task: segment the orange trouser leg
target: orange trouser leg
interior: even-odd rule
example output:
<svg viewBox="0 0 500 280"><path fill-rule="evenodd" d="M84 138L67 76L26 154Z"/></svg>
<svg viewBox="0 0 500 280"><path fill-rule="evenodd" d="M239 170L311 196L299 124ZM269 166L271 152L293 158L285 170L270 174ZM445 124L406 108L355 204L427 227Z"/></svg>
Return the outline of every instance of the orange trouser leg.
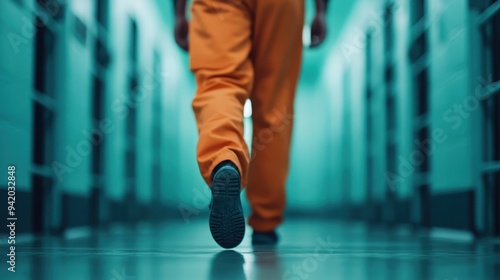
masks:
<svg viewBox="0 0 500 280"><path fill-rule="evenodd" d="M252 59L254 61L255 75L254 87L251 97L253 108L253 117L254 129L247 195L253 212L248 223L257 231L266 231L274 229L281 222L285 205L285 184L289 166L289 159L290 143L293 120L293 107L295 91L300 69L302 48L302 32L304 17L304 5L303 0L254 0L254 23Z"/></svg>
<svg viewBox="0 0 500 280"><path fill-rule="evenodd" d="M238 168L242 177L242 187L247 184L249 153L243 137L243 106L252 89L253 83L253 65L250 59L252 26L251 12L245 2L224 0L217 1L211 0L194 0L191 7L192 17L190 25L190 66L196 77L197 85L197 91L192 103L199 131L199 140L197 148L197 159L201 173L207 184L211 187L211 173L217 164L226 160L231 160Z"/></svg>
<svg viewBox="0 0 500 280"><path fill-rule="evenodd" d="M237 165L242 175L242 186L248 185L247 193L252 209L252 213L249 222L254 229L260 231L272 230L281 222L285 203L285 183L288 171L290 143L293 119L293 101L299 73L302 52L303 0L194 0L192 7L192 20L190 26L190 47L191 69L195 73L198 87L193 106L199 130L199 141L197 151L197 157L201 173L207 184L211 184L211 173L216 165L225 160L230 160ZM252 158L249 166L249 158L247 148L243 138L243 104L248 97L252 99L253 107L254 136L252 146Z"/></svg>

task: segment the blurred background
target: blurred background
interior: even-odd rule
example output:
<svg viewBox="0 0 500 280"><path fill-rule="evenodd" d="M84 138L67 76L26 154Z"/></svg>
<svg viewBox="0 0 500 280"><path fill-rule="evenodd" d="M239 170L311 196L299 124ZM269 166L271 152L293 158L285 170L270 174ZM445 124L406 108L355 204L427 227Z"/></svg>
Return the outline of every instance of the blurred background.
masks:
<svg viewBox="0 0 500 280"><path fill-rule="evenodd" d="M288 217L320 214L330 220L351 220L390 225L406 224L418 228L442 228L457 229L477 237L499 237L500 231L500 1L492 0L378 0L332 1L327 16L329 31L327 41L318 49L305 49L302 72L297 92L290 174L288 184ZM59 235L70 229L149 220L181 219L187 223L208 211L209 193L199 173L195 156L197 132L191 105L196 86L189 68L188 56L176 46L173 37L174 15L171 1L149 0L2 0L0 4L0 89L0 166L16 165L17 233ZM314 14L314 1L307 1L308 25ZM248 105L245 111L245 127L251 128L251 111ZM0 185L2 201L6 200L6 174ZM309 25L304 26L304 43L308 43ZM249 141L252 132L246 128L245 137ZM0 217L4 221L7 213L1 210Z"/></svg>

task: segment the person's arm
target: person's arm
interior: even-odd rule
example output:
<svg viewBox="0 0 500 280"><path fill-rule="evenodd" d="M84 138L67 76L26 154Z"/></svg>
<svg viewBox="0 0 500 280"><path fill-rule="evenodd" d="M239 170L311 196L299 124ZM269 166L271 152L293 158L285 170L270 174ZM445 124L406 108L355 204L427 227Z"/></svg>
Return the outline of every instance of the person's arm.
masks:
<svg viewBox="0 0 500 280"><path fill-rule="evenodd" d="M325 16L329 0L315 0L316 6L316 15L311 26L311 42L310 47L313 48L319 46L323 42L326 37L327 30Z"/></svg>
<svg viewBox="0 0 500 280"><path fill-rule="evenodd" d="M189 24L186 18L186 0L174 0L175 20L175 26L174 35L176 43L183 49L187 51L189 47L188 36Z"/></svg>
<svg viewBox="0 0 500 280"><path fill-rule="evenodd" d="M323 14L323 16L326 12L326 8L328 0L315 0L316 6L316 14Z"/></svg>
<svg viewBox="0 0 500 280"><path fill-rule="evenodd" d="M175 14L176 18L180 18L179 17L183 18L187 17L185 16L186 6L186 0L174 0L174 6Z"/></svg>

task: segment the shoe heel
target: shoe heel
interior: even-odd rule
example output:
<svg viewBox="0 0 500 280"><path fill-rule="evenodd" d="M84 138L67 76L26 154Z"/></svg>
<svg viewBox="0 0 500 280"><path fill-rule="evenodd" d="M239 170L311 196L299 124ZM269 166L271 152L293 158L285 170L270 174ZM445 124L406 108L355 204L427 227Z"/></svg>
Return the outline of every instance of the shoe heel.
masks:
<svg viewBox="0 0 500 280"><path fill-rule="evenodd" d="M240 183L240 177L237 171L231 167L223 167L214 175L212 186L212 204L209 221L210 230L215 241L222 247L227 249L235 247L241 243L245 233L245 222L241 204L240 195L241 190Z"/></svg>

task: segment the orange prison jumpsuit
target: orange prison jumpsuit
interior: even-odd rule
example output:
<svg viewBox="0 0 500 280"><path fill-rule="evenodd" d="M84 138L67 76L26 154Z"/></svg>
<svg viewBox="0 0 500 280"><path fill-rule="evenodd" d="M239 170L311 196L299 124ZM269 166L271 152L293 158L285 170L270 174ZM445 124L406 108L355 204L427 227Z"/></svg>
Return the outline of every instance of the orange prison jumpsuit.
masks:
<svg viewBox="0 0 500 280"><path fill-rule="evenodd" d="M242 187L247 186L247 196L253 211L248 224L256 231L271 231L281 222L285 204L285 183L289 167L289 156L293 117L294 96L300 69L302 48L302 33L304 18L304 0L193 0L191 8L192 17L189 30L190 50L190 66L196 78L197 91L192 103L199 131L199 140L197 148L197 159L201 173L207 184L211 186L211 174L215 166L224 160L231 160L238 168L242 177ZM243 107L248 97L252 101L253 137L251 158L243 137Z"/></svg>

